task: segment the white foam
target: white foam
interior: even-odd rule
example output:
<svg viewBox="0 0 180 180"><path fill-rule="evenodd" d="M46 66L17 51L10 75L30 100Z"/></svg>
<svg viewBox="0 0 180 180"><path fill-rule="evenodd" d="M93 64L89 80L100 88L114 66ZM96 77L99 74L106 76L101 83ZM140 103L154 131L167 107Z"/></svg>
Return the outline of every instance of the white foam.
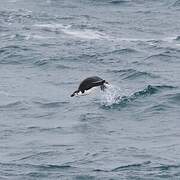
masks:
<svg viewBox="0 0 180 180"><path fill-rule="evenodd" d="M44 29L48 29L54 31L52 30L63 29L67 29L71 27L71 25L65 25L57 23L53 23L55 24L35 24L34 27L36 27Z"/></svg>
<svg viewBox="0 0 180 180"><path fill-rule="evenodd" d="M21 0L9 0L9 2L14 3L19 1Z"/></svg>
<svg viewBox="0 0 180 180"><path fill-rule="evenodd" d="M88 90L84 90L86 91L83 93L81 91L78 93L74 95L76 96L85 96L91 94L97 90L98 88L99 87L94 87Z"/></svg>
<svg viewBox="0 0 180 180"><path fill-rule="evenodd" d="M109 37L104 33L100 32L96 30L88 29L80 29L72 28L72 26L71 25L55 24L35 24L34 27L36 27L47 30L54 31L58 31L56 30L63 32L65 34L69 35L73 37L84 39L104 39Z"/></svg>
<svg viewBox="0 0 180 180"><path fill-rule="evenodd" d="M176 37L167 37L162 40L169 42L173 42L173 39L174 41Z"/></svg>
<svg viewBox="0 0 180 180"><path fill-rule="evenodd" d="M83 30L69 29L62 29L62 31L66 34L79 38L86 39L101 39L106 38L105 34L104 34L100 32L88 29Z"/></svg>
<svg viewBox="0 0 180 180"><path fill-rule="evenodd" d="M140 41L145 42L154 40L155 39L151 39L149 38L150 39L146 38L148 39L142 38L139 39L135 38L120 38L117 40L121 41L134 42Z"/></svg>
<svg viewBox="0 0 180 180"><path fill-rule="evenodd" d="M51 39L55 37L40 36L42 35L28 34L30 35L26 35L25 39L27 40L32 39Z"/></svg>
<svg viewBox="0 0 180 180"><path fill-rule="evenodd" d="M123 94L121 90L121 89L111 85L106 85L106 88L103 92L101 96L101 103L106 106L112 106L110 105L115 104L119 102L119 99Z"/></svg>
<svg viewBox="0 0 180 180"><path fill-rule="evenodd" d="M171 43L177 38L177 36L173 36L171 37L166 37L162 38L164 37L160 38L119 38L116 40L120 41L135 42L139 41L142 42L146 42L159 41L163 41Z"/></svg>

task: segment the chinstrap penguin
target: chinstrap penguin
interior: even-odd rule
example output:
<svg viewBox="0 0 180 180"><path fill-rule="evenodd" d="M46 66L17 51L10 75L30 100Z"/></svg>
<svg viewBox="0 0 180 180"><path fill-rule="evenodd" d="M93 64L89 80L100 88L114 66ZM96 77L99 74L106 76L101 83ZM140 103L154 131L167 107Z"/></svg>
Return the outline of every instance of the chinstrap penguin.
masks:
<svg viewBox="0 0 180 180"><path fill-rule="evenodd" d="M75 92L71 94L71 98L72 97L76 95L81 95L86 94L84 93L94 88L95 87L100 86L101 90L104 91L104 88L105 90L107 84L109 84L108 82L101 78L97 76L91 76L93 77L89 77L83 80L80 84L78 88L78 90L74 91Z"/></svg>

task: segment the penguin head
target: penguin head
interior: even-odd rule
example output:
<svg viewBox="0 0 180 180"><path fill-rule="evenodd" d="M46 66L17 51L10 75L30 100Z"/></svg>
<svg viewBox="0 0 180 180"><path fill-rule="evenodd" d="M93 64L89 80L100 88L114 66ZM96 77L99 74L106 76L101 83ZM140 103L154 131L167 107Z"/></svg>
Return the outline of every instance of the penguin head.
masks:
<svg viewBox="0 0 180 180"><path fill-rule="evenodd" d="M79 95L77 94L81 91L79 90L74 91L71 95L71 97L76 96L74 95Z"/></svg>

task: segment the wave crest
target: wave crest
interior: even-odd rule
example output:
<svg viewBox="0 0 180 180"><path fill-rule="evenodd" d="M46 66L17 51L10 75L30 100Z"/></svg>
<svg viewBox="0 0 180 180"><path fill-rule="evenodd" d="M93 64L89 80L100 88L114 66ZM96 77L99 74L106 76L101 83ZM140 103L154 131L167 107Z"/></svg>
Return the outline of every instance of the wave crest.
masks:
<svg viewBox="0 0 180 180"><path fill-rule="evenodd" d="M140 90L128 96L122 96L122 91L119 89L113 86L109 86L104 92L102 96L102 105L106 107L113 107L117 105L125 106L128 102L131 102L137 99L137 98L149 96L157 93L161 91L162 90L166 90L176 88L173 86L163 85L151 86L153 85L149 85L142 90Z"/></svg>
<svg viewBox="0 0 180 180"><path fill-rule="evenodd" d="M124 69L120 70L110 70L108 71L119 75L123 78L121 79L127 80L125 79L133 80L135 79L147 77L148 78L156 78L160 77L156 75L149 72L134 70L136 69Z"/></svg>

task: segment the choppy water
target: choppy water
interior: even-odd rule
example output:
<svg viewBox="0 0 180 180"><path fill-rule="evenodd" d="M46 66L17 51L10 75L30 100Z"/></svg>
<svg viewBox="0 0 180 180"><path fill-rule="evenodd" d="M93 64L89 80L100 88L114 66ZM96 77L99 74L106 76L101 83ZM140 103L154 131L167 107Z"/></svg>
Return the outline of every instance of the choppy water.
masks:
<svg viewBox="0 0 180 180"><path fill-rule="evenodd" d="M180 30L180 0L85 0L37 0L33 1L23 0L0 0L0 128L0 179L26 180L35 179L63 179L67 180L104 179L110 180L129 179L180 179ZM70 94L75 90L82 79L92 75L98 75L112 84L105 93L97 92L88 96L71 99Z"/></svg>

